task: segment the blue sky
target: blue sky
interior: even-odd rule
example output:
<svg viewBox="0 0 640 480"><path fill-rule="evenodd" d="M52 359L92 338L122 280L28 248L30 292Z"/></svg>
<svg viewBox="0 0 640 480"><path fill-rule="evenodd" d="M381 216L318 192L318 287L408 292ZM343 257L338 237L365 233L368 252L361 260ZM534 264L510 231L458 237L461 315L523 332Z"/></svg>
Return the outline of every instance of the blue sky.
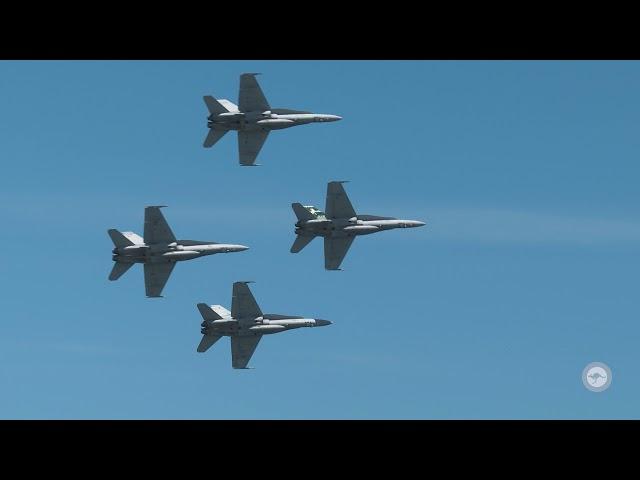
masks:
<svg viewBox="0 0 640 480"><path fill-rule="evenodd" d="M300 61L92 62L0 62L0 219L5 233L0 288L0 418L317 419L640 418L638 259L640 252L640 90L640 62L419 62ZM164 214L178 237L246 244L251 250L178 264L161 299L145 299L141 267L136 266L116 283L106 281L112 263L107 228L142 232L143 207L154 204L169 205ZM234 135L228 135L211 150L202 149L207 116L202 94L237 100L238 74L255 71L272 106L342 115L342 122L310 125L273 133L259 156L260 168L240 168ZM426 228L393 231L357 239L338 273L325 271L318 239L297 256L288 252L294 236L291 202L323 206L327 180L350 180L346 187L357 212L424 220ZM232 371L228 338L203 355L194 351L200 339L198 301L230 306L232 282L254 279L253 292L264 311L314 316L335 321L329 328L299 330L264 338L251 361L255 370ZM591 393L581 385L581 370L592 361L606 362L613 371L613 385L605 393Z"/></svg>

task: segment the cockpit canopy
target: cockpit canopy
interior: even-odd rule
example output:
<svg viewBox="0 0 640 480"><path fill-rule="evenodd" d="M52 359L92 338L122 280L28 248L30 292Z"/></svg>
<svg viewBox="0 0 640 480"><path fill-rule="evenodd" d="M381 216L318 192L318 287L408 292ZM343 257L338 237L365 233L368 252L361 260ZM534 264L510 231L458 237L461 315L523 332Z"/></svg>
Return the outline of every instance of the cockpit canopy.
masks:
<svg viewBox="0 0 640 480"><path fill-rule="evenodd" d="M362 214L364 215L358 215L355 217L359 220L365 221L384 220L396 220L396 218L392 217L379 216L371 215L366 215Z"/></svg>

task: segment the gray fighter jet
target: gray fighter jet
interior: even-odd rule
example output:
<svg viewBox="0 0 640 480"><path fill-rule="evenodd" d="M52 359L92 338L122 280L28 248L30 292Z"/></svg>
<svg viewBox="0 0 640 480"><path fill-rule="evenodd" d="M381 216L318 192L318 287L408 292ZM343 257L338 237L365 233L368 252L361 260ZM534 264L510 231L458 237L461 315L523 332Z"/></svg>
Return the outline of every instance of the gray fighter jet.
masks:
<svg viewBox="0 0 640 480"><path fill-rule="evenodd" d="M115 263L108 279L114 281L120 278L134 263L143 263L146 293L147 297L159 297L174 267L176 262L219 253L237 252L249 249L244 245L226 244L205 241L185 240L177 240L159 209L165 206L150 206L145 208L144 233L144 239L132 232L121 232L115 229L107 230L115 246L112 259Z"/></svg>
<svg viewBox="0 0 640 480"><path fill-rule="evenodd" d="M203 336L197 348L197 352L205 352L223 336L229 336L231 340L232 366L235 369L245 369L263 335L278 333L297 328L306 327L317 327L331 325L332 321L279 314L263 314L256 302L247 284L253 282L236 282L233 284L231 313L220 305L208 305L200 302L197 306L203 318L201 332Z"/></svg>
<svg viewBox="0 0 640 480"><path fill-rule="evenodd" d="M210 114L208 118L208 126L210 130L204 142L204 148L210 148L224 136L230 130L238 130L239 163L244 166L255 166L255 160L271 130L283 129L299 125L317 122L330 122L340 120L341 116L322 114L316 114L304 111L272 108L266 99L255 77L256 73L245 73L240 76L239 100L237 106L228 100L224 99L217 100L211 96L203 97Z"/></svg>
<svg viewBox="0 0 640 480"><path fill-rule="evenodd" d="M407 228L423 226L424 222L412 220L403 220L390 217L356 214L354 209L342 185L343 181L331 181L327 186L325 213L312 206L304 206L299 203L293 203L292 207L298 219L295 225L296 238L291 248L291 253L298 253L317 236L324 237L325 270L340 270L340 265L354 240L355 236L366 235L396 228Z"/></svg>

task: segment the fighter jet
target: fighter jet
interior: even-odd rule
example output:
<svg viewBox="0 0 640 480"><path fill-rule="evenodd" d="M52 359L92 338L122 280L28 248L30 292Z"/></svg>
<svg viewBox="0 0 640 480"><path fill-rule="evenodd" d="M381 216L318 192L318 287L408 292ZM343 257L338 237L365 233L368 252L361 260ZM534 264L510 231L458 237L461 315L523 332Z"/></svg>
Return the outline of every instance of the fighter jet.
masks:
<svg viewBox="0 0 640 480"><path fill-rule="evenodd" d="M144 238L132 232L121 232L115 229L107 230L115 246L112 259L115 263L108 279L114 281L121 277L134 263L143 263L146 293L147 297L161 297L161 293L174 267L176 262L219 253L237 252L247 250L247 246L232 244L224 244L206 241L184 240L177 240L159 209L165 206L149 206L145 208L144 233Z"/></svg>
<svg viewBox="0 0 640 480"><path fill-rule="evenodd" d="M271 130L283 129L299 125L317 122L330 122L342 119L338 115L316 114L304 111L272 108L266 99L255 77L258 73L245 73L240 76L239 100L237 106L228 100L224 99L217 100L211 96L204 96L204 101L209 111L208 122L209 132L204 142L204 148L210 148L224 136L230 130L238 130L239 163L244 166L255 166L255 160Z"/></svg>
<svg viewBox="0 0 640 480"><path fill-rule="evenodd" d="M413 220L404 220L388 217L369 215L357 215L342 185L343 181L333 181L328 183L326 200L325 213L313 206L304 206L299 203L293 203L292 208L298 219L295 225L296 238L291 248L291 253L298 253L317 236L324 237L325 270L340 270L340 266L356 236L369 234L397 228L407 228L423 226L424 222Z"/></svg>
<svg viewBox="0 0 640 480"><path fill-rule="evenodd" d="M208 305L200 302L197 307L203 318L201 332L203 336L197 348L197 352L205 352L223 336L229 336L231 340L232 366L235 369L246 369L247 365L263 335L278 333L297 328L306 327L317 327L331 325L331 321L297 316L277 314L263 314L247 284L253 282L236 282L233 284L231 313L220 305Z"/></svg>

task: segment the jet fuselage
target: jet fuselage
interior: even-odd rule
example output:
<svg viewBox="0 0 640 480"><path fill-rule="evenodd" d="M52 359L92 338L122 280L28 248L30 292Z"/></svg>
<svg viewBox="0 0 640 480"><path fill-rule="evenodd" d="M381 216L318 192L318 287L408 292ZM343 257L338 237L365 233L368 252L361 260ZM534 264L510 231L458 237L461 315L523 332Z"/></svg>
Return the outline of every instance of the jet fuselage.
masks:
<svg viewBox="0 0 640 480"><path fill-rule="evenodd" d="M309 235L327 237L344 237L365 235L398 228L411 228L426 225L421 221L397 219L389 217L377 217L362 215L346 219L323 219L302 221L298 221L295 225L296 226L295 233L299 235Z"/></svg>
<svg viewBox="0 0 640 480"><path fill-rule="evenodd" d="M228 130L255 130L259 129L272 130L284 129L299 125L320 122L330 122L340 120L341 116L324 114L304 113L276 114L269 111L263 112L229 112L208 116L208 128L222 128Z"/></svg>
<svg viewBox="0 0 640 480"><path fill-rule="evenodd" d="M134 245L116 248L112 250L113 255L112 260L125 263L161 263L183 261L204 256L220 253L225 253L243 251L248 249L248 247L241 245L198 242L188 242L191 243L199 243L196 245L186 245L175 242L170 244Z"/></svg>
<svg viewBox="0 0 640 480"><path fill-rule="evenodd" d="M285 315L273 315L270 319L268 314L254 319L249 318L241 319L225 318L217 320L206 320L201 323L201 333L207 335L234 336L255 336L278 333L289 330L305 327L316 327L329 325L333 323L327 320L296 317L289 317Z"/></svg>

